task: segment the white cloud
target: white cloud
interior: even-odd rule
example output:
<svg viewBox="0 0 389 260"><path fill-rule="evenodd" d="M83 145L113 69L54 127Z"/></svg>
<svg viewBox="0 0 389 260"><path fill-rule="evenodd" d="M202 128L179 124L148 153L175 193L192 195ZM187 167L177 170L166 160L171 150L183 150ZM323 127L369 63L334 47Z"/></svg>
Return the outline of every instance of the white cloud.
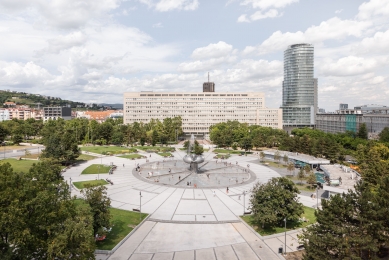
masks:
<svg viewBox="0 0 389 260"><path fill-rule="evenodd" d="M250 5L255 9L260 9L262 10L270 8L283 8L291 4L299 2L299 0L255 0L243 0L245 1L241 2L241 5Z"/></svg>
<svg viewBox="0 0 389 260"><path fill-rule="evenodd" d="M38 21L41 16L48 25L56 27L69 29L70 28L77 28L84 25L92 19L94 19L106 14L108 12L117 8L120 4L121 0L85 0L81 1L77 0L54 0L50 1L40 0L8 0L0 2L0 7L7 11L18 12L29 12L33 15L37 14L30 11L30 9L38 11L38 17L35 17Z"/></svg>
<svg viewBox="0 0 389 260"><path fill-rule="evenodd" d="M343 10L344 9L339 9L335 11L335 14L340 14Z"/></svg>
<svg viewBox="0 0 389 260"><path fill-rule="evenodd" d="M175 10L180 10L191 11L196 10L199 6L199 1L197 0L161 0L157 1L153 0L137 0L140 2L147 5L150 8L156 8L154 9L161 12L165 12Z"/></svg>
<svg viewBox="0 0 389 260"><path fill-rule="evenodd" d="M251 15L250 17L252 21L261 20L259 19L273 18L282 16L282 13L280 13L275 9L271 9L264 13L262 11L258 11Z"/></svg>
<svg viewBox="0 0 389 260"><path fill-rule="evenodd" d="M61 35L54 38L48 40L48 47L43 49L39 51L37 51L37 55L42 55L46 53L55 53L57 54L62 51L76 46L80 46L86 43L87 37L85 34L79 31L77 31L66 35Z"/></svg>
<svg viewBox="0 0 389 260"><path fill-rule="evenodd" d="M15 86L25 87L29 87L34 86L40 83L45 84L49 80L54 78L47 70L39 66L32 62L23 63L11 62L0 62L0 85L4 87Z"/></svg>
<svg viewBox="0 0 389 260"><path fill-rule="evenodd" d="M318 66L319 74L325 76L350 76L359 75L374 71L378 67L385 63L384 59L370 58L366 58L353 56L349 56L340 59L335 62L331 62L329 61L323 62Z"/></svg>
<svg viewBox="0 0 389 260"><path fill-rule="evenodd" d="M224 56L229 55L233 49L233 46L226 43L222 41L217 42L219 43L213 44L209 44L209 45L205 47L201 47L194 50L191 56L194 59L199 59L216 58Z"/></svg>
<svg viewBox="0 0 389 260"><path fill-rule="evenodd" d="M371 22L365 21L343 20L335 17L321 23L317 26L311 26L304 32L298 31L294 33L289 32L283 33L279 31L274 32L271 36L256 47L252 46L247 46L243 52L245 54L257 52L257 54L264 54L276 51L285 50L287 46L296 43L304 42L311 43L322 43L327 40L334 40L338 41L350 36L361 37L364 31L368 29L371 25Z"/></svg>
<svg viewBox="0 0 389 260"><path fill-rule="evenodd" d="M183 73L191 72L206 71L215 69L222 65L230 64L236 61L236 57L234 56L229 56L225 57L213 58L203 61L198 60L193 62L186 62L179 64L178 68L176 69L180 72L185 72Z"/></svg>
<svg viewBox="0 0 389 260"><path fill-rule="evenodd" d="M247 23L251 21L247 18L247 14L242 14L242 15L238 17L237 22L247 22Z"/></svg>
<svg viewBox="0 0 389 260"><path fill-rule="evenodd" d="M161 22L158 23L154 24L151 26L154 28L163 28L163 26Z"/></svg>
<svg viewBox="0 0 389 260"><path fill-rule="evenodd" d="M385 16L389 15L389 1L385 0L370 0L369 2L365 2L360 5L359 8L359 12L357 16L357 18L361 19L362 20L366 20L372 18L374 18L374 16Z"/></svg>
<svg viewBox="0 0 389 260"><path fill-rule="evenodd" d="M361 54L380 54L389 52L389 30L388 30L384 32L376 32L373 37L367 37L365 38L360 42L356 44L352 47L355 52Z"/></svg>

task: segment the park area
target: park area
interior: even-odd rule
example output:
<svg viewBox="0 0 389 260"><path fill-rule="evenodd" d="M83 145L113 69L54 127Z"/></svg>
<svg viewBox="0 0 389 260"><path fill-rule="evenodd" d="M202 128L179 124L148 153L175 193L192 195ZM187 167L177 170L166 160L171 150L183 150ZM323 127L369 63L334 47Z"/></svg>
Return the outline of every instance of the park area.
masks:
<svg viewBox="0 0 389 260"><path fill-rule="evenodd" d="M99 164L92 164L83 170L81 174L102 174L109 173L109 172L111 168L110 166Z"/></svg>
<svg viewBox="0 0 389 260"><path fill-rule="evenodd" d="M300 218L300 221L287 221L286 230L287 231L289 231L294 230L299 228L303 228L309 225L316 223L316 218L314 214L315 213L315 209L308 207L304 207L304 212ZM279 226L269 226L265 224L263 228L256 223L253 222L252 215L247 215L242 217L242 219L261 235L264 236L285 232L285 228L283 224Z"/></svg>
<svg viewBox="0 0 389 260"><path fill-rule="evenodd" d="M137 154L127 154L129 155L124 155L118 157L124 158L131 159L138 159L145 158L144 156Z"/></svg>
<svg viewBox="0 0 389 260"><path fill-rule="evenodd" d="M111 222L113 225L112 230L107 234L106 239L96 242L97 249L104 250L111 250L128 234L145 218L147 217L147 214L142 213L123 210L114 208L110 208L110 212L112 217Z"/></svg>
<svg viewBox="0 0 389 260"><path fill-rule="evenodd" d="M6 163L10 163L15 173L16 172L21 172L25 173L29 171L29 170L33 164L39 162L35 160L19 160L11 158L7 159L5 159L1 160L0 164Z"/></svg>
<svg viewBox="0 0 389 260"><path fill-rule="evenodd" d="M86 188L84 187L95 186L99 186L108 184L108 182L100 179L100 180L83 181L77 182L73 182L73 184L76 188L81 189Z"/></svg>
<svg viewBox="0 0 389 260"><path fill-rule="evenodd" d="M133 153L137 151L137 149L133 148L128 148L117 146L85 146L80 148L83 151L100 154L104 155L117 154Z"/></svg>

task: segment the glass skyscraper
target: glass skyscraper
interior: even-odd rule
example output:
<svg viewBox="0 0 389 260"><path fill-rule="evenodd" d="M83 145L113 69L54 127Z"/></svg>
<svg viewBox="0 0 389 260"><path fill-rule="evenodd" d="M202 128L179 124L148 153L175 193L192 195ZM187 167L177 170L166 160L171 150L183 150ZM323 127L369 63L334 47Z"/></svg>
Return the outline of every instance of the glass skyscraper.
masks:
<svg viewBox="0 0 389 260"><path fill-rule="evenodd" d="M312 44L301 43L288 46L287 50L284 51L284 70L283 93L282 105L283 113L283 126L295 127L314 126L316 113L318 108L317 81L314 77L314 48Z"/></svg>

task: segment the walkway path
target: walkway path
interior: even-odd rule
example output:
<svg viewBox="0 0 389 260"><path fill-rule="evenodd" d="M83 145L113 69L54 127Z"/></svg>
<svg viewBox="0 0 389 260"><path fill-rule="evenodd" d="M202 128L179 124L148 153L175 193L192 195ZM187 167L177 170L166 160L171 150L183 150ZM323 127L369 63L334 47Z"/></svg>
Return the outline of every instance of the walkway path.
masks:
<svg viewBox="0 0 389 260"><path fill-rule="evenodd" d="M141 165L147 161L143 159L133 160L111 156L103 156L71 168L64 173L64 178L69 181L71 177L73 182L100 178L104 179L108 178L115 184L107 186L112 207L131 210L140 208L140 192L141 196L141 211L151 214L149 218L109 259L231 259L283 259L277 253L279 248L283 243L279 235L265 240L240 220L238 216L243 214L244 206L248 208L249 204L250 190L255 182L230 188L227 194L226 188L212 189L199 189L175 187L142 181L132 174L132 170L137 164ZM266 166L250 163L254 158L249 156L233 156L226 161L246 167L250 164L250 170L255 173L258 181L264 183L273 177L279 177L279 174ZM92 164L114 164L118 166L113 175L104 174L94 175L81 175L82 170ZM151 157L147 154L148 161L159 161L165 159L152 152ZM302 196L301 201L304 205L312 206L312 202ZM176 159L181 159L185 152L179 151L173 153ZM293 244L296 235L288 235L287 244ZM79 196L79 191L73 188L71 194ZM204 156L209 158L213 155L205 152ZM286 249L290 251L296 247L294 245ZM245 196L241 195L244 191L249 193Z"/></svg>

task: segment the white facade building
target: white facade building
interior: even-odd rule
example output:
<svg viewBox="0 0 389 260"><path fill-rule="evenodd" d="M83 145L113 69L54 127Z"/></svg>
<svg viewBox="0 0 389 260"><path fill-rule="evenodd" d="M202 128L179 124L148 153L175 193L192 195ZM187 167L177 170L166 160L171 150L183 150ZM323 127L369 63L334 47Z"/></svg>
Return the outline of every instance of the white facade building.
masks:
<svg viewBox="0 0 389 260"><path fill-rule="evenodd" d="M10 114L8 110L4 109L0 110L0 121L3 121L10 120Z"/></svg>
<svg viewBox="0 0 389 260"><path fill-rule="evenodd" d="M240 92L150 92L130 92L124 94L124 123L129 124L135 122L142 122L146 123L153 119L163 120L163 118L181 116L183 132L189 134L205 135L209 133L209 126L230 120L234 120L251 125L259 125L282 129L282 110L265 108L265 99L263 93L248 92L246 93Z"/></svg>

